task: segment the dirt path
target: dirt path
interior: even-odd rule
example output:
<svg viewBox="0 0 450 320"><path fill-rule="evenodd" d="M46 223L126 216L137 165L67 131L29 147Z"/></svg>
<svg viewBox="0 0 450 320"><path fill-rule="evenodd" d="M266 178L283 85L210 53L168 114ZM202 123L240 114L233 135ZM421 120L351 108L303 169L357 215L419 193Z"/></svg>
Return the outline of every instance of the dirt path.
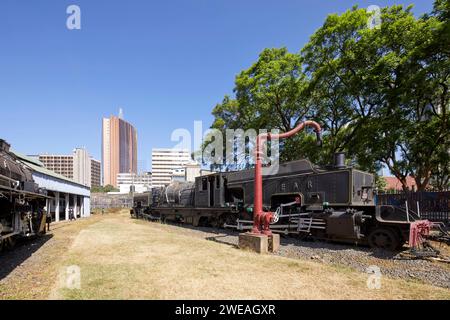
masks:
<svg viewBox="0 0 450 320"><path fill-rule="evenodd" d="M51 232L41 238L20 243L12 252L6 252L0 253L0 299L47 299L54 284L64 255L81 230L99 221L101 217L97 216L89 219L85 219L70 223L61 223L51 226Z"/></svg>
<svg viewBox="0 0 450 320"><path fill-rule="evenodd" d="M44 243L28 258L0 281L0 298L98 299L384 299L450 299L450 290L426 285L413 281L381 279L381 290L371 290L367 288L368 275L346 268L326 265L321 263L287 258L271 255L263 256L236 249L230 246L179 233L176 227L129 219L129 214L122 214L99 216L62 227L54 231L53 236ZM57 275L71 265L80 269L80 289L67 288L67 281L59 281Z"/></svg>

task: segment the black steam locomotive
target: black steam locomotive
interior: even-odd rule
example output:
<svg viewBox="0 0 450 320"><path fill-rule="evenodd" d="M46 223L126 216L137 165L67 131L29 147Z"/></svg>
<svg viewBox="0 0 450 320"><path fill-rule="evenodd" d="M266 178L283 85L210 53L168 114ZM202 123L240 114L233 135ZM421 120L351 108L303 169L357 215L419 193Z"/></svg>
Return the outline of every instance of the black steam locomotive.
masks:
<svg viewBox="0 0 450 320"><path fill-rule="evenodd" d="M416 213L406 208L390 206L377 206L374 202L374 175L346 166L343 154L336 154L334 165L324 168L315 167L307 159L281 164L277 173L263 177L263 197L264 209L275 213L270 230L284 234L295 234L301 237L310 237L357 244L363 244L393 250L400 248L409 239L411 222L420 220ZM153 189L151 193L136 194L134 198L134 206L131 214L139 218L166 221L173 221L200 226L211 226L237 229L242 231L252 229L254 194L254 170L216 173L196 178L195 183L175 182L162 189Z"/></svg>
<svg viewBox="0 0 450 320"><path fill-rule="evenodd" d="M0 250L13 247L18 238L31 237L45 233L45 225L46 215L44 210L47 197L44 190L40 189L33 180L31 171L20 162L14 154L10 152L10 145L5 141L0 139Z"/></svg>

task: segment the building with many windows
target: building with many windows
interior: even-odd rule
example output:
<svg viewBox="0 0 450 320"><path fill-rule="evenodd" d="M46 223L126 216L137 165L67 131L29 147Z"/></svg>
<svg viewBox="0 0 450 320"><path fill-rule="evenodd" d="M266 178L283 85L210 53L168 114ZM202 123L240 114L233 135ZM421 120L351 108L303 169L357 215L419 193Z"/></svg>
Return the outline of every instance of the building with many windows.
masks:
<svg viewBox="0 0 450 320"><path fill-rule="evenodd" d="M101 179L101 161L91 158L91 187L98 187L102 186Z"/></svg>
<svg viewBox="0 0 450 320"><path fill-rule="evenodd" d="M119 116L120 117L112 116L108 118L103 118L102 133L102 153L103 175L103 184L118 187L117 176L120 173L137 173L137 132L134 127L123 119L122 111L120 111Z"/></svg>
<svg viewBox="0 0 450 320"><path fill-rule="evenodd" d="M173 149L152 149L152 187L160 187L165 186L171 183L174 171L184 167L188 163L191 161L190 152L187 150Z"/></svg>
<svg viewBox="0 0 450 320"><path fill-rule="evenodd" d="M72 180L77 183L89 187L101 185L100 176L100 161L96 160L91 157L86 149L82 148L75 148L72 155L44 154L29 156L38 160L43 164L45 168Z"/></svg>
<svg viewBox="0 0 450 320"><path fill-rule="evenodd" d="M90 217L90 197L91 195L89 187L78 183L67 177L48 169L36 156L26 156L14 151L12 151L20 161L32 171L32 175L34 182L38 184L40 188L46 189L48 198L46 202L46 210L54 221L58 222L63 220L68 221L72 213L74 219ZM66 164L70 163L70 156L51 156L45 155L42 159L48 159L49 163L52 162L55 168L58 168L58 163L61 163L66 173L71 170L66 170Z"/></svg>
<svg viewBox="0 0 450 320"><path fill-rule="evenodd" d="M32 156L31 157L38 159L47 169L70 179L73 179L73 155L69 155L47 154L40 154L42 155Z"/></svg>

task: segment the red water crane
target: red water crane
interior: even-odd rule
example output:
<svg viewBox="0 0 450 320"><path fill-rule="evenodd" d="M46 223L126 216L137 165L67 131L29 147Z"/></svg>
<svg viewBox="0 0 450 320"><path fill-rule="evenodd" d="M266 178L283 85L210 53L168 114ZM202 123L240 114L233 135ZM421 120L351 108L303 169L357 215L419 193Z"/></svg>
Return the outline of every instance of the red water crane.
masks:
<svg viewBox="0 0 450 320"><path fill-rule="evenodd" d="M254 203L254 208L253 212L254 218L252 233L259 234L271 235L270 224L272 221L274 216L273 212L264 212L263 209L262 165L262 163L264 142L274 139L284 139L293 136L308 126L313 127L316 133L318 142L321 146L322 140L322 128L316 121L305 121L300 124L289 132L278 134L265 133L258 135L256 143L256 155L255 178Z"/></svg>

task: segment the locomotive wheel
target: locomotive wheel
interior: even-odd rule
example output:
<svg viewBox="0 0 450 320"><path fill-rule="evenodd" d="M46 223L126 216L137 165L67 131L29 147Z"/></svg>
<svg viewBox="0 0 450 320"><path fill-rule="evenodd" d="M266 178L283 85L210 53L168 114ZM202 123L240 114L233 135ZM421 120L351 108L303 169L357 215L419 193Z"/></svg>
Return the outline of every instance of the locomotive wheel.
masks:
<svg viewBox="0 0 450 320"><path fill-rule="evenodd" d="M369 235L368 239L369 245L373 248L379 248L387 250L394 251L400 246L400 242L399 238L391 229L385 228L375 228Z"/></svg>

